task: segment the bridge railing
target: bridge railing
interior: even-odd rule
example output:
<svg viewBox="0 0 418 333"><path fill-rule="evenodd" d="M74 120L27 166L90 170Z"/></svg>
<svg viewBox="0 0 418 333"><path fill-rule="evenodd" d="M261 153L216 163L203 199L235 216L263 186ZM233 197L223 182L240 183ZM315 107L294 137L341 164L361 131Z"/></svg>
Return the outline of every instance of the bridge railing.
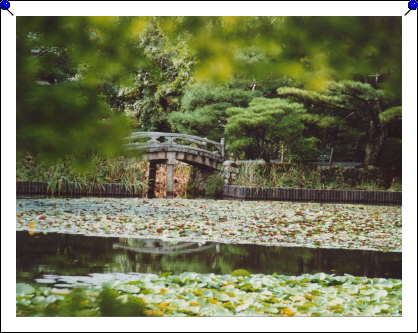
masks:
<svg viewBox="0 0 418 333"><path fill-rule="evenodd" d="M128 150L160 151L168 151L172 150L175 151L181 149L191 149L194 151L212 154L215 158L224 159L225 153L225 142L223 138L220 143L206 138L202 138L197 136L177 133L151 132L134 132L126 139L130 142L126 145Z"/></svg>

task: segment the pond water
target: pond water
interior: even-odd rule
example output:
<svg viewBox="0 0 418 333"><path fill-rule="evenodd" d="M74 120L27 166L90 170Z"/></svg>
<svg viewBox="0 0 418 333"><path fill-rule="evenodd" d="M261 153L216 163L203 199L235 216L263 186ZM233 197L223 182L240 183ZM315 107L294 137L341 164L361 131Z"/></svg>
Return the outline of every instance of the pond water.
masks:
<svg viewBox="0 0 418 333"><path fill-rule="evenodd" d="M252 273L295 275L307 273L313 274L320 272L339 275L346 273L357 276L392 278L402 279L401 253L358 250L320 249L293 247L280 247L244 244L226 244L209 242L202 244L187 242L175 243L149 239L134 239L110 237L99 237L52 233L38 233L31 235L23 230L16 233L17 241L17 282L32 282L36 279L48 275L84 276L93 273L151 273L160 274L166 272L177 274L185 272L228 274L237 269L245 269Z"/></svg>

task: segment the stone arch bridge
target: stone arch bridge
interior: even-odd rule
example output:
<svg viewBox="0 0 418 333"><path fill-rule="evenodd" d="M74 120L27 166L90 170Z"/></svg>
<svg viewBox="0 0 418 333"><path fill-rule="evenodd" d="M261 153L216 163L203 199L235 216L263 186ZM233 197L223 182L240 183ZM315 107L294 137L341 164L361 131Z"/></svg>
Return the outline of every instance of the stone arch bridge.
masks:
<svg viewBox="0 0 418 333"><path fill-rule="evenodd" d="M128 142L126 146L128 150L137 150L141 151L140 159L149 161L150 165L148 181L148 197L153 199L155 190L156 170L158 164L167 164L166 178L166 197L171 199L174 195L173 170L176 161L184 162L198 168L200 172L200 178L204 180L212 173L221 166L225 158L225 140L223 139L219 142L196 136L176 133L152 132L134 132L127 138Z"/></svg>

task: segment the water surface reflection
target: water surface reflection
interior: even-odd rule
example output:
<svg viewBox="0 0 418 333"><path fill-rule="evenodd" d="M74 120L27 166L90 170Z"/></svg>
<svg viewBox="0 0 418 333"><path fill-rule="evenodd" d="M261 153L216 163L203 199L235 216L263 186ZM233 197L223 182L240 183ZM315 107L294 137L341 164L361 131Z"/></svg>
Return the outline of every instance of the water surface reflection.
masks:
<svg viewBox="0 0 418 333"><path fill-rule="evenodd" d="M248 270L252 273L296 275L321 272L339 275L346 273L357 276L401 278L401 253L369 251L363 250L316 249L294 247L279 247L243 244L239 245L212 243L201 244L185 242L175 244L154 239L132 239L109 237L93 237L77 235L51 233L30 235L20 230L17 234L17 281L31 281L45 274L74 275L86 275L90 273L127 273L131 272L160 274L167 271L177 274L187 271L201 273L227 274L236 269L243 268Z"/></svg>

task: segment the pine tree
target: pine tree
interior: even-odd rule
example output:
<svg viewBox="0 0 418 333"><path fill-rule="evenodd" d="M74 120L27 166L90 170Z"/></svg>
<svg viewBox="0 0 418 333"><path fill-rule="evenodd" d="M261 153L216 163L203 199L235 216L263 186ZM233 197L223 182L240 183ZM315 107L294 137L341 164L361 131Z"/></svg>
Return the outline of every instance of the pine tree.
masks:
<svg viewBox="0 0 418 333"><path fill-rule="evenodd" d="M387 124L393 119L399 116L401 111L400 107L394 108L393 102L385 92L384 90L378 89L367 83L347 80L339 82L329 82L327 90L321 91L315 91L292 87L283 87L278 89L278 95L285 97L290 97L300 102L303 102L310 112L309 119L311 123L315 123L319 127L336 129L339 136L345 136L347 140L361 140L364 152L363 163L367 166L376 164L379 157L388 134L387 129Z"/></svg>
<svg viewBox="0 0 418 333"><path fill-rule="evenodd" d="M207 83L199 83L191 86L187 89L182 99L182 109L185 111L174 112L169 115L169 121L179 132L192 134L202 136L219 141L224 135L224 130L227 119L226 109L233 106L247 106L253 97L260 93L252 91L236 88L230 88L226 85L213 84Z"/></svg>
<svg viewBox="0 0 418 333"><path fill-rule="evenodd" d="M302 104L279 98L270 99L264 98L255 98L249 104L248 108L240 108L236 107L230 108L226 111L229 116L225 130L227 136L228 148L236 152L244 154L245 158L254 159L261 158L268 162L277 157L282 145L286 146L295 160L307 160L312 158L316 153L315 144L317 139L310 137L306 137L302 134L305 128L304 121L306 114L306 110Z"/></svg>

